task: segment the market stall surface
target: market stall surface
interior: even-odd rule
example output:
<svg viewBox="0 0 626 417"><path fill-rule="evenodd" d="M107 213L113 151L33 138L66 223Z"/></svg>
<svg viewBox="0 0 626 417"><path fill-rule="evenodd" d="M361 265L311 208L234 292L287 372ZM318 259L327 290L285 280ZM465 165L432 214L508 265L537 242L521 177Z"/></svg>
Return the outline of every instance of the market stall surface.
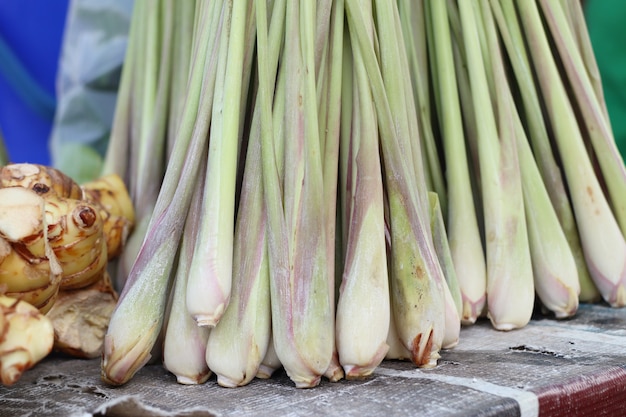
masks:
<svg viewBox="0 0 626 417"><path fill-rule="evenodd" d="M406 362L384 361L370 378L357 381L322 382L317 388L298 390L283 372L279 371L269 380L256 379L244 388L220 388L214 377L202 385L186 386L177 384L175 378L158 363L144 367L126 385L111 388L100 380L100 360L84 360L52 355L24 374L16 385L0 388L0 416L78 416L82 417L203 416L414 416L626 416L626 309L616 309L600 305L582 304L575 318L563 321L537 316L525 328L509 332L495 331L487 320L462 329L459 346L442 352L442 357L435 369L421 370Z"/></svg>

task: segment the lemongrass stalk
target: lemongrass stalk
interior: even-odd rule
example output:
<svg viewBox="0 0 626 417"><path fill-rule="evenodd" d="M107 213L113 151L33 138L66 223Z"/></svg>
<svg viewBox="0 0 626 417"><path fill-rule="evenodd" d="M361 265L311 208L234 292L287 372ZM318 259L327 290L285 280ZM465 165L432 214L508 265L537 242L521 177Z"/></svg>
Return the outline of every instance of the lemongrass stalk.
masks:
<svg viewBox="0 0 626 417"><path fill-rule="evenodd" d="M564 8L566 7L569 12L571 25L571 29L576 38L577 44L582 58L584 62L588 77L592 85L598 101L602 109L605 118L609 121L609 116L604 94L600 71L596 59L593 47L586 22L586 18L583 7L582 1L576 0L566 0L562 3Z"/></svg>
<svg viewBox="0 0 626 417"><path fill-rule="evenodd" d="M320 0L316 2L315 11L314 57L315 65L315 79L317 84L319 85L318 81L323 79L322 68L324 67L325 61L328 61L329 57L327 53L332 21L331 16L333 9L337 7L334 0Z"/></svg>
<svg viewBox="0 0 626 417"><path fill-rule="evenodd" d="M470 177L475 192L474 199L476 208L476 212L482 213L481 206L482 199L480 195L480 168L478 162L477 137L477 126L475 114L475 110L472 104L472 97L467 67L467 63L460 18L458 7L456 0L447 0L447 9L450 28L457 86L459 91L459 96L460 104L464 125L466 132L466 140L468 147L468 165L472 174ZM477 220L482 231L483 216L480 215Z"/></svg>
<svg viewBox="0 0 626 417"><path fill-rule="evenodd" d="M448 241L455 270L459 271L458 281L462 296L462 306L461 318L464 324L473 324L484 310L486 302L486 272L485 257L474 202L468 162L468 155L465 144L465 135L455 71L452 41L449 28L447 8L442 1L430 1L427 6L430 22L433 28L432 39L433 44L432 57L437 73L438 84L433 87L440 101L439 121L446 166L446 175L449 205L446 220Z"/></svg>
<svg viewBox="0 0 626 417"><path fill-rule="evenodd" d="M341 90L343 61L344 5L343 0L332 2L332 6L327 12L325 3L317 13L318 22L323 17L328 15L329 25L318 25L317 29L318 35L324 26L327 33L325 46L321 59L321 67L318 71L317 87L319 91L318 112L321 154L323 155L323 169L327 258L329 286L329 292L331 300L331 316L335 316L336 292L336 281L339 281L336 271L339 266L335 264L337 209L337 190L339 155L339 145L341 110ZM344 373L339 361L335 341L333 340L333 356L325 375L329 380L335 382L344 377Z"/></svg>
<svg viewBox="0 0 626 417"><path fill-rule="evenodd" d="M340 248L341 252L339 269L343 275L346 252L346 243L348 239L349 215L351 211L352 201L352 190L351 181L348 177L348 167L351 159L350 150L352 123L353 123L354 89L354 81L353 58L352 47L350 37L346 34L344 38L341 90L341 111L339 149L339 164L338 175L341 181L338 191L338 215L340 228Z"/></svg>
<svg viewBox="0 0 626 417"><path fill-rule="evenodd" d="M602 173L602 179L606 187L609 201L615 218L620 226L622 235L626 235L626 166L616 143L610 123L606 115L604 106L599 102L596 92L587 71L586 66L562 8L553 2L542 0L540 4L546 21L551 33L569 80L569 85L574 93L576 104L581 113L587 128L586 132L590 140Z"/></svg>
<svg viewBox="0 0 626 417"><path fill-rule="evenodd" d="M321 153L323 156L324 196L326 215L326 253L328 269L328 289L331 299L331 315L335 317L335 309L336 299L335 295L338 278L336 271L335 259L337 216L337 183L339 164L339 144L341 109L341 82L343 62L343 35L344 7L343 0L332 2L332 7L327 9L328 4L323 4L323 8L317 10L317 42L322 38L326 40L323 50L319 59L321 67L317 69L318 107L318 114ZM336 382L345 376L339 361L335 341L333 340L333 356L330 364L324 375L331 381ZM327 36L323 37L318 33L326 27Z"/></svg>
<svg viewBox="0 0 626 417"><path fill-rule="evenodd" d="M296 387L303 388L318 385L331 360L332 354L332 321L325 254L324 230L324 210L319 198L323 193L323 183L314 80L313 28L315 19L314 6L310 1L303 5L302 11L298 2L287 2L286 13L285 46L282 57L284 61L279 72L279 88L281 78L285 78L285 95L275 94L275 101L284 101L283 137L273 136L269 90L275 82L269 76L263 60L259 60L259 93L262 98L263 170L265 203L268 210L268 238L271 270L270 287L272 314L272 337L277 356ZM284 148L284 174L279 173L275 147ZM279 181L282 177L284 186L282 195ZM273 143L283 141L284 145Z"/></svg>
<svg viewBox="0 0 626 417"><path fill-rule="evenodd" d="M188 314L186 306L186 292L189 268L193 255L194 245L199 229L199 220L203 196L202 191L204 182L198 181L194 186L194 192L183 230L174 274L173 292L165 328L162 357L164 368L175 375L178 383L188 385L205 383L212 374L205 359L205 353L210 330L209 328L197 326L192 317ZM202 169L207 161L203 161Z"/></svg>
<svg viewBox="0 0 626 417"><path fill-rule="evenodd" d="M574 214L561 169L555 158L553 148L544 117L541 103L534 78L534 74L524 45L525 41L512 3L502 3L498 1L491 0L491 7L499 28L499 32L507 51L517 83L522 106L524 111L524 119L536 162L549 195L576 262L580 288L580 301L587 302L598 301L601 297L599 292L592 280L586 263Z"/></svg>
<svg viewBox="0 0 626 417"><path fill-rule="evenodd" d="M147 232L150 223L156 200L156 195L159 191L158 187L163 182L155 172L154 176L150 175L151 179L144 181L148 183L148 191L142 191L141 203L134 203L143 206L138 211L136 224L125 246L125 250L117 261L116 280L117 286L121 288L123 280L127 277ZM190 49L191 56L187 57L189 62L175 64L173 78L180 67L183 71L186 67L188 73L200 46L197 39L193 39ZM221 2L211 2L211 10L208 15L211 16L211 20L204 24L216 29L221 19ZM176 92L172 91L171 99L186 102L186 89ZM177 125L173 133L175 135L183 117L182 112L177 119L168 120L168 125L173 124ZM168 138L165 145L159 145L168 147L167 151L167 161L171 156L172 152L169 148L175 139ZM149 152L145 151L143 156L149 161L142 161L148 166L157 167L156 160L151 162L149 160ZM211 34L207 41L211 44L215 43L216 30L211 28ZM189 25L189 20L185 22L177 22L177 26L182 24ZM177 52L178 46L177 44L172 48ZM159 126L160 121L156 120L154 125ZM196 16L186 16L187 19L192 19ZM167 116L159 115L165 120ZM141 78L141 73L135 76ZM174 94L182 95L177 98ZM148 148L148 143L143 147ZM189 76L186 77L188 83ZM137 81L137 85L142 84Z"/></svg>
<svg viewBox="0 0 626 417"><path fill-rule="evenodd" d="M481 239L484 245L484 226L483 205L480 174L480 167L478 155L478 134L476 113L473 107L469 76L467 69L467 63L461 28L460 18L457 5L455 0L447 0L447 7L452 37L452 45L454 60L456 79L467 147L467 159L470 183L472 187L475 212L479 214L476 219L478 226ZM486 290L485 292L485 300L481 303L483 310L479 314L481 317L486 315L487 311L486 306ZM485 255L483 248L483 258Z"/></svg>
<svg viewBox="0 0 626 417"><path fill-rule="evenodd" d="M298 171L285 170L284 202L290 245L290 259L294 269L292 302L295 307L293 319L294 336L298 341L299 353L308 363L310 375L292 374L283 358L287 344L277 342L274 346L285 369L297 386L315 385L319 379L315 376L320 370L325 374L332 360L334 336L334 319L332 312L326 254L325 210L318 197L324 193L324 186L315 82L313 69L316 64L314 45L316 6L313 2L306 2L292 9L287 4L287 19L298 17L299 23L293 26L287 23L286 35L292 38L285 40L285 50L289 55L284 56L287 72L285 104L285 168L289 166L287 161L302 162ZM309 300L300 300L300 294ZM299 337L306 345L302 345ZM302 78L298 80L300 72Z"/></svg>
<svg viewBox="0 0 626 417"><path fill-rule="evenodd" d="M228 0L225 6L227 10L227 35L220 46L220 57L218 61L218 73L212 114L205 188L204 194L211 197L204 200L201 232L197 240L194 256L190 269L190 274L187 292L187 309L200 326L215 326L223 314L230 297L232 278L233 247L237 157L240 133L241 101L246 13L246 2L242 0Z"/></svg>
<svg viewBox="0 0 626 417"><path fill-rule="evenodd" d="M138 0L133 6L126 50L124 57L124 66L122 70L111 129L103 163L101 175L118 174L128 186L129 175L128 171L131 128L132 123L133 91L136 87L136 75L134 69L137 60L138 36L144 17L139 11L143 4Z"/></svg>
<svg viewBox="0 0 626 417"><path fill-rule="evenodd" d="M419 252L424 259L427 281L410 290L420 289L411 295L418 296L429 310L445 309L445 278L435 250L429 221L430 214L425 172L426 168L419 133L416 108L413 100L405 97L403 103L400 96L392 95L398 82L401 90L411 92L411 82L408 63L397 6L376 0L375 5L376 13L377 33L391 31L390 28L395 28L395 39L387 38L379 40L383 79L392 111L397 112L403 117L402 110L405 109L408 127L407 131L400 131L396 138L400 144L408 138L412 151L415 180L413 186L416 191L414 195L419 225L414 234L418 239ZM420 338L420 342L406 338L402 340L407 346L412 346L413 362L419 366L430 367L435 365L445 336L445 315L436 318L423 311L423 321L419 329L422 333L416 337ZM405 336L413 334L417 329L412 321L400 322L399 333ZM429 333L435 338L429 347L423 336ZM399 260L407 256L415 256L413 250L403 254L400 247ZM402 70L398 76L388 70L394 65ZM406 300L401 298L399 309L407 309ZM392 257L395 249L392 241ZM414 350L420 344L419 353ZM391 215L396 215L392 208ZM392 298L392 303L398 301ZM425 298L423 294L429 294ZM434 328L440 326L439 330Z"/></svg>
<svg viewBox="0 0 626 417"><path fill-rule="evenodd" d="M462 306L462 297L456 274L451 256L446 232L438 197L435 192L429 192L430 226L433 236L435 251L442 267L445 278L444 284L445 318L445 331L442 343L442 349L449 349L457 345L460 338Z"/></svg>
<svg viewBox="0 0 626 417"><path fill-rule="evenodd" d="M553 312L557 318L572 317L578 309L580 286L574 257L559 221L536 163L520 118L516 108L513 95L507 82L500 81L506 79L506 71L502 59L493 59L491 69L487 67L488 78L493 84L492 90L498 92L494 99L499 111L510 113L513 126L521 175L523 198L535 289L537 295L545 308ZM497 57L499 53L499 40L495 20L487 1L482 0L483 24L492 56Z"/></svg>
<svg viewBox="0 0 626 417"><path fill-rule="evenodd" d="M446 185L441 162L432 126L432 117L430 105L429 61L427 51L427 42L424 1L399 0L398 8L412 82L415 106L418 111L421 143L426 167L425 172L429 190L437 192L443 213L447 213L447 197Z"/></svg>
<svg viewBox="0 0 626 417"><path fill-rule="evenodd" d="M215 25L211 25L212 15L207 3L203 3L201 22L198 26L197 38L195 42L198 46L195 52L187 98L174 152L170 159L146 236L121 293L116 308L111 317L104 341L102 363L102 380L113 385L121 385L130 380L150 359L150 353L159 335L163 322L171 272L194 188L193 184L200 172L201 159L206 155L207 139L216 71L216 46L222 33L222 15Z"/></svg>
<svg viewBox="0 0 626 417"><path fill-rule="evenodd" d="M447 286L453 301L457 314L457 319L460 320L463 310L463 301L457 273L452 258L449 244L449 240L438 195L434 192L428 192L430 212L430 226L433 236L434 247L443 270Z"/></svg>
<svg viewBox="0 0 626 417"><path fill-rule="evenodd" d="M376 0L375 5L377 32L377 37L380 44L379 61L381 65L381 73L390 99L389 103L396 122L403 133L398 136L401 146L406 145L406 149L411 151L417 196L427 196L427 170L428 166L422 153L423 141L420 135L418 119L418 113L412 93L412 83L409 68L409 63L402 33L402 27L396 2L379 4ZM417 200L421 215L427 218L429 211L428 198L418 198ZM430 228L425 228L426 235L430 238ZM391 35L389 37L381 35L381 32Z"/></svg>
<svg viewBox="0 0 626 417"><path fill-rule="evenodd" d="M185 93L189 78L192 50L194 27L196 4L195 0L187 1L175 1L173 14L175 20L173 36L173 41L174 46L172 59L177 63L172 67L171 82L171 101L169 109L167 130L166 149L166 160L172 154L175 142L176 134L180 121L184 104Z"/></svg>
<svg viewBox="0 0 626 417"><path fill-rule="evenodd" d="M580 285L576 260L549 197L548 192L542 179L526 137L521 121L516 117L516 131L518 154L520 158L527 225L529 237L535 287L536 292L543 306L555 314L556 319L572 317L578 310L580 290Z"/></svg>
<svg viewBox="0 0 626 417"><path fill-rule="evenodd" d="M263 202L263 195L261 171L260 139L257 128L253 127L252 136L248 145L240 204L236 222L233 255L233 282L230 300L223 315L210 334L206 350L206 362L217 377L218 385L230 387L247 385L254 377L266 353L271 331L269 283L269 270L266 246L266 212Z"/></svg>
<svg viewBox="0 0 626 417"><path fill-rule="evenodd" d="M532 270L524 212L520 173L510 109L505 107L508 103L500 101L492 103L486 71L490 69L489 65L502 59L498 51L484 51L481 47L481 28L483 24L478 1L459 1L458 3L474 109L481 109L480 113L476 112L480 171L481 176L486 244L487 288L487 301L488 315L494 327L499 330L511 330L525 326L530 319L534 304L534 290ZM508 81L497 72L494 76L494 86ZM489 52L489 60L484 60L483 52Z"/></svg>
<svg viewBox="0 0 626 417"><path fill-rule="evenodd" d="M130 177L128 181L128 187L136 214L138 227L131 234L119 261L121 265L115 279L117 288L121 288L129 266L136 257L141 243L145 236L147 225L152 214L166 167L167 124L171 98L170 89L174 46L173 39L174 14L172 1L165 0L159 3L158 7L151 8L153 15L148 18L150 31L145 34L148 39L146 63L143 69L148 74L144 77L140 110L142 114L139 116L138 136L134 137L130 149ZM162 32L159 27L159 20L164 20ZM160 45L149 39L160 38Z"/></svg>
<svg viewBox="0 0 626 417"><path fill-rule="evenodd" d="M522 20L525 34L534 61L543 63L535 68L558 148L575 214L584 254L593 280L606 302L615 307L626 305L626 242L617 222L604 195L588 154L568 95L553 57L537 6L534 2L520 2L516 4Z"/></svg>
<svg viewBox="0 0 626 417"><path fill-rule="evenodd" d="M282 366L278 357L275 350L273 340L270 336L268 347L265 355L260 365L255 378L264 379L268 379Z"/></svg>
<svg viewBox="0 0 626 417"><path fill-rule="evenodd" d="M269 269L266 238L267 213L263 201L260 99L254 106L252 124L245 163L242 188L236 222L233 255L233 284L231 298L224 314L210 334L206 352L206 361L211 369L217 376L218 385L230 387L247 385L257 374L268 349L271 336L271 317L269 286ZM258 60L267 60L271 79L275 78L277 70L279 52L284 31L284 0L276 0L269 38L268 33L266 0L257 0L255 4L259 53ZM271 88L270 95L275 93Z"/></svg>
<svg viewBox="0 0 626 417"><path fill-rule="evenodd" d="M159 1L151 5L146 1L140 13L145 17L142 23L146 26L141 32L140 42L142 46L139 52L139 64L134 68L138 73L139 80L134 94L138 96L133 109L137 111L137 123L133 126L135 134L130 144L129 176L128 189L139 215L143 209L142 205L137 202L140 194L146 191L141 187L152 184L142 182L146 175L155 165L161 167L163 163L162 153L164 138L164 129L169 98L169 65L171 61L167 45L161 54L162 33L161 28L161 9L167 1ZM171 24L168 29L164 28L163 35L171 36ZM156 125L157 135L152 135L153 125ZM154 145L154 158L149 152ZM159 60L162 55L167 55L164 61ZM157 184L152 186L158 191L159 178ZM157 118L157 107L161 107L160 111ZM161 100L157 101L160 89ZM146 154L152 157L146 160ZM152 177L150 182L155 182Z"/></svg>
<svg viewBox="0 0 626 417"><path fill-rule="evenodd" d="M406 348L400 339L396 327L395 320L393 316L393 311L391 311L389 326L389 331L386 340L386 342L389 348L385 356L385 360L411 360L412 355L410 351Z"/></svg>
<svg viewBox="0 0 626 417"><path fill-rule="evenodd" d="M336 319L336 336L339 359L348 380L368 377L384 358L388 349L386 341L390 319L389 281L387 268L382 175L378 144L378 129L375 110L366 73L359 50L355 48L353 112L351 135L343 139L350 140L349 156L346 188L350 188L350 211L346 220L348 224L347 249L342 280L338 300ZM362 2L363 8L371 10L371 2ZM373 38L373 25L370 31Z"/></svg>
<svg viewBox="0 0 626 417"><path fill-rule="evenodd" d="M391 259L391 303L398 335L404 346L411 354L411 361L418 366L427 367L436 365L444 334L444 309L443 274L434 250L426 217L420 209L413 160L405 155L409 148L400 144L400 137L406 140L408 129L399 131L392 115L389 100L400 98L391 96L394 89L387 91L367 28L368 22L358 1L346 0L346 12L353 46L360 49L370 82L380 128L383 163L385 170L384 184L386 188L389 205ZM383 19L382 27L392 27L387 5L375 3L375 8L380 8L378 25ZM396 45L402 37L390 40ZM384 51L387 46L380 43L380 50Z"/></svg>

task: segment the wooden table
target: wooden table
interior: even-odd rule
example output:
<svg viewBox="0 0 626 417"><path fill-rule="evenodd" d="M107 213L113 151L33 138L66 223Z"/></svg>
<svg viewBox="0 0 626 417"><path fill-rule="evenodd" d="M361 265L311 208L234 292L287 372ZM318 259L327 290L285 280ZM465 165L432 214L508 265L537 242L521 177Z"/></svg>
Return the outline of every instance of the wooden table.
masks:
<svg viewBox="0 0 626 417"><path fill-rule="evenodd" d="M407 362L385 361L370 379L362 381L323 382L316 389L295 389L292 383L281 371L269 380L255 380L246 387L228 389L218 386L214 378L199 386L182 386L159 364L144 367L130 382L121 387L110 387L100 381L100 360L80 360L52 355L24 374L18 383L10 388L0 386L0 416L79 416L83 417L120 416L312 416L523 416L626 415L626 309L614 309L600 305L582 305L576 317L565 322L538 316L525 328L510 332L497 332L485 321L463 329L459 346L444 352L438 366L431 370L419 370Z"/></svg>

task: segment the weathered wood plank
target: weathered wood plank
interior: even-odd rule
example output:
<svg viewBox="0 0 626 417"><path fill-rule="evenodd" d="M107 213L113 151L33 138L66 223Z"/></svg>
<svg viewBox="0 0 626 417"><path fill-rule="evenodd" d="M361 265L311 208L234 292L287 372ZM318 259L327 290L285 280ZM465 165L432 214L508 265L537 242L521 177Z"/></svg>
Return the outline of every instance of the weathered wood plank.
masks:
<svg viewBox="0 0 626 417"><path fill-rule="evenodd" d="M564 322L537 316L526 328L506 333L493 330L487 320L463 329L459 346L443 352L439 365L433 370L420 370L405 362L385 361L370 379L362 381L323 382L318 388L298 391L282 371L269 380L255 380L246 387L229 389L218 386L213 378L200 386L182 386L159 364L144 367L127 385L112 388L100 382L100 364L98 360L80 360L52 355L29 371L13 387L0 387L0 417L21 415L72 416L96 417L103 416L257 416L271 412L272 417L291 416L409 415L432 416L496 416L571 415L583 411L617 415L626 405L626 309L614 309L597 305L582 305L578 316Z"/></svg>

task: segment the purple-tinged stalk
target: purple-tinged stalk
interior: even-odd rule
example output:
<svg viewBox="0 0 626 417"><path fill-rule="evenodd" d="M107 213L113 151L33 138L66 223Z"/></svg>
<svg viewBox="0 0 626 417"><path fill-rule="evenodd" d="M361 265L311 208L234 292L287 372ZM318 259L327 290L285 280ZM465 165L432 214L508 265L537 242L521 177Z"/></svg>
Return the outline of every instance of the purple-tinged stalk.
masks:
<svg viewBox="0 0 626 417"><path fill-rule="evenodd" d="M588 73L587 68L579 49L575 38L571 31L567 18L561 6L553 2L541 0L540 3L546 23L549 28L555 44L575 98L573 105L579 109L586 128L584 134L588 135L600 168L602 180L606 186L606 190L613 214L620 227L622 235L626 235L626 166L616 143L609 120L606 116L605 107L599 100Z"/></svg>
<svg viewBox="0 0 626 417"><path fill-rule="evenodd" d="M288 2L286 9L285 45L282 57L283 61L278 78L286 77L284 94L275 94L275 101L284 101L284 124L281 137L273 135L274 130L271 115L270 92L276 82L269 77L268 62L259 59L259 96L262 101L261 112L264 193L268 214L268 237L270 260L270 292L272 311L272 335L276 354L291 380L300 388L316 386L328 368L332 356L333 324L328 287L324 219L324 209L319 197L324 194L314 75L314 32L315 12L313 3ZM284 172L280 174L275 149L284 146ZM279 185L281 176L283 180L283 196ZM284 140L284 145L273 143Z"/></svg>
<svg viewBox="0 0 626 417"><path fill-rule="evenodd" d="M336 319L336 336L339 359L348 380L368 377L385 357L388 349L386 342L390 319L389 283L386 254L384 204L382 174L379 152L376 113L366 72L358 48L354 48L353 80L354 79L351 134L341 139L349 140L346 172L342 172L342 191L349 189L349 211L346 215L347 235L343 277L339 292ZM371 12L371 2L362 2L362 7ZM369 30L373 39L373 25Z"/></svg>
<svg viewBox="0 0 626 417"><path fill-rule="evenodd" d="M586 263L574 214L561 169L555 158L553 148L544 117L533 71L526 49L525 41L512 3L502 3L498 1L490 0L491 7L498 26L500 35L507 52L507 56L511 64L523 110L525 124L535 160L550 198L575 259L580 288L579 300L585 302L591 302L598 301L601 297L599 292L592 280Z"/></svg>
<svg viewBox="0 0 626 417"><path fill-rule="evenodd" d="M320 59L320 67L317 71L318 109L321 155L323 155L323 168L325 220L329 290L331 301L331 316L335 316L336 296L336 281L340 281L336 271L343 265L336 265L337 191L340 139L341 101L341 89L343 65L344 21L344 0L330 2L326 0L321 11L318 4L317 20L324 19L328 20L325 26L318 23L316 43L320 42L321 34L325 27L326 41ZM333 340L333 356L325 375L330 381L336 382L344 377L344 372L339 362L335 340ZM328 7L331 2L333 7Z"/></svg>
<svg viewBox="0 0 626 417"><path fill-rule="evenodd" d="M267 249L267 210L263 200L261 132L261 101L257 100L254 106L243 176L243 181L236 221L233 254L233 283L230 301L223 316L211 332L206 351L206 361L211 369L217 376L218 385L233 387L246 385L257 375L268 348L271 336L271 314L269 284L270 271ZM268 38L267 7L266 0L256 0L255 5L259 51L258 60L267 60L271 79L275 79L284 30L285 0L277 0L274 4L271 31ZM270 95L275 94L272 88Z"/></svg>
<svg viewBox="0 0 626 417"><path fill-rule="evenodd" d="M431 38L432 46L431 51L433 64L437 73L437 84L433 87L439 103L439 122L446 165L446 176L449 202L446 220L448 241L455 270L459 271L458 281L462 296L462 305L461 320L466 325L474 323L484 310L486 303L486 287L487 283L485 257L474 201L465 140L465 135L455 71L453 47L448 20L448 9L442 1L429 1L426 8L429 13L429 21L432 28Z"/></svg>
<svg viewBox="0 0 626 417"><path fill-rule="evenodd" d="M615 217L605 196L589 156L569 97L553 56L537 5L533 2L519 2L515 4L520 15L529 49L536 64L534 66L551 123L572 202L586 262L593 280L605 301L615 307L626 305L626 242ZM503 6L514 8L512 3L506 1Z"/></svg>
<svg viewBox="0 0 626 417"><path fill-rule="evenodd" d="M225 5L226 11L226 36L222 38L218 60L216 87L213 99L208 156L204 195L208 197L203 202L201 233L198 236L191 266L187 292L187 308L198 324L204 326L215 326L222 316L229 301L232 283L233 242L234 236L236 182L239 143L241 134L240 127L240 120L245 112L241 105L244 68L245 35L247 4L246 0L228 0Z"/></svg>
<svg viewBox="0 0 626 417"><path fill-rule="evenodd" d="M375 50L368 31L369 23L359 1L346 0L346 11L353 48L359 48L369 79L378 119L383 160L384 184L389 204L391 263L391 304L397 332L402 343L411 354L411 361L419 367L431 367L436 365L443 339L445 322L443 281L444 277L433 247L428 224L427 195L424 187L419 185L424 176L416 175L415 161L409 141L410 134L415 132L405 122L409 105L403 95L395 95L400 90L410 88L405 75L398 77L397 69L401 67L402 36L391 36L395 31L382 29L395 27L395 4L376 1L378 35L384 32L392 37L379 38L380 48ZM388 53L380 65L376 57L376 50Z"/></svg>
<svg viewBox="0 0 626 417"><path fill-rule="evenodd" d="M499 50L490 50L486 42L480 4L476 1L463 0L458 2L473 105L475 109L481 109L480 113L475 112L478 137L478 154L482 192L486 246L487 286L487 300L488 316L497 330L511 330L525 326L531 318L534 304L534 291L533 276L524 211L521 177L512 121L511 108L496 95L496 101L492 102L487 72L491 70L494 61L498 64L502 59ZM494 76L494 87L508 81L497 72Z"/></svg>
<svg viewBox="0 0 626 417"><path fill-rule="evenodd" d="M102 380L113 385L121 385L130 380L146 363L162 328L173 266L194 189L193 185L201 171L201 161L206 155L208 134L216 71L216 51L223 28L223 14L216 18L208 3L203 3L194 41L194 54L189 87L174 151L168 165L146 236L121 293L115 310L112 315L104 341L102 363Z"/></svg>
<svg viewBox="0 0 626 417"><path fill-rule="evenodd" d="M550 199L547 189L540 174L518 113L510 87L506 79L506 70L502 58L492 59L492 68L487 68L488 80L491 84L494 94L493 98L498 113L505 112L511 115L505 120L512 125L519 161L525 214L535 290L544 308L554 313L557 318L573 317L578 308L580 288L575 260ZM492 57L501 57L497 27L488 0L481 0L485 37Z"/></svg>
<svg viewBox="0 0 626 417"><path fill-rule="evenodd" d="M205 355L210 329L205 327L197 326L196 322L188 313L186 306L186 292L188 277L188 273L199 228L200 213L203 197L203 181L197 181L194 185L194 192L183 230L174 275L173 291L165 329L162 357L164 368L175 375L178 383L188 385L205 383L212 374L205 359ZM203 162L201 169L206 167L206 161Z"/></svg>

